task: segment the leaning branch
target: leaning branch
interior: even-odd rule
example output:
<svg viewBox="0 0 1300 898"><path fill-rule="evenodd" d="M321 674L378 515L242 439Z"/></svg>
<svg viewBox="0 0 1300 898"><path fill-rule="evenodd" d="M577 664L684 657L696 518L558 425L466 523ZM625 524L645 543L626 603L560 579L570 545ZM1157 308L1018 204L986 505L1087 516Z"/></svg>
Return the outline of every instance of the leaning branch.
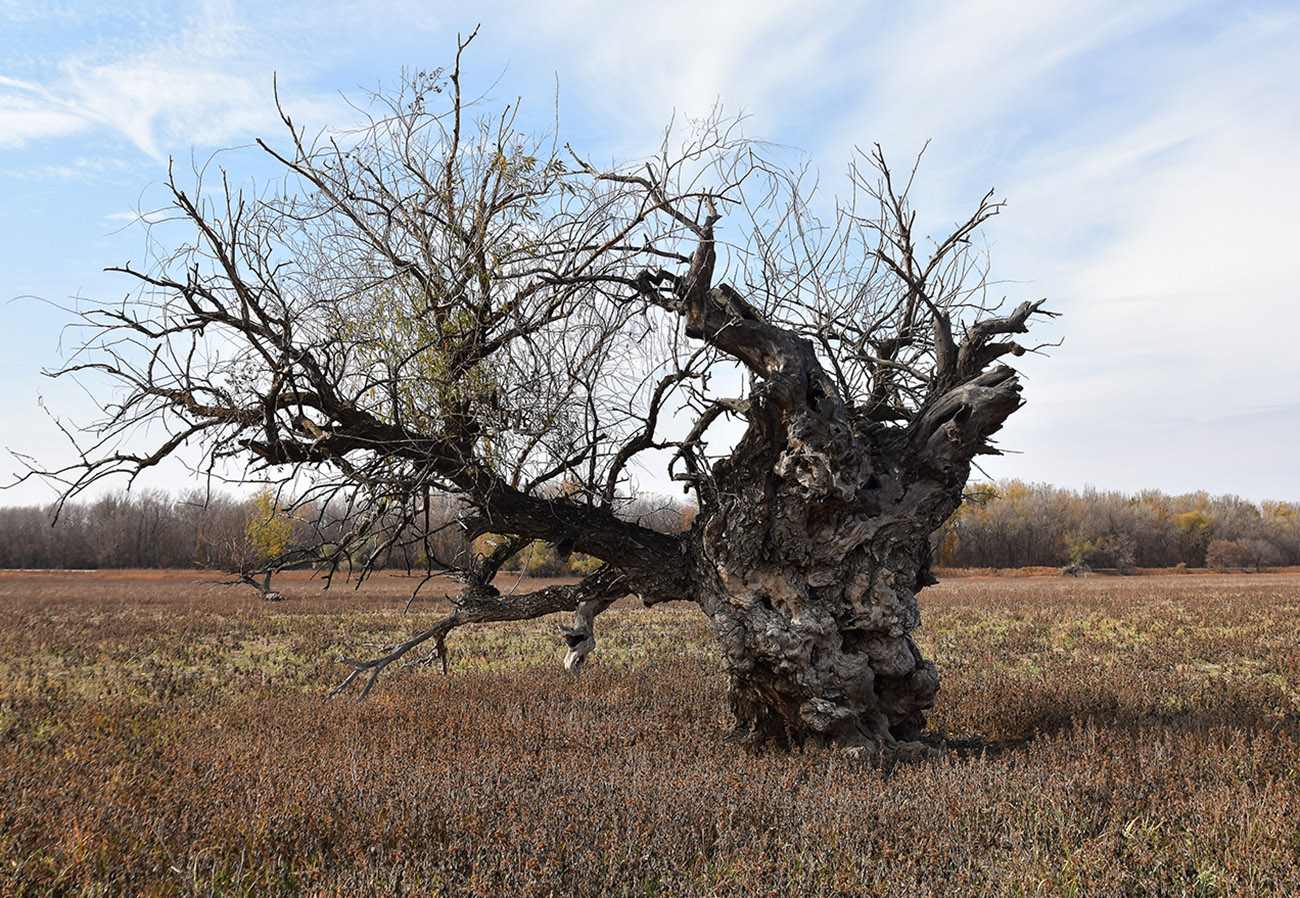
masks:
<svg viewBox="0 0 1300 898"><path fill-rule="evenodd" d="M436 654L443 659L446 667L444 638L455 628L470 621L458 609L450 615L404 642L392 647L390 651L382 656L364 661L347 657L339 658L340 662L349 665L352 669L345 679L329 693L327 697L333 697L343 692L358 676L366 675L366 682L357 700L364 699L369 693L378 677L387 666L405 656L409 651L431 639L436 639Z"/></svg>
<svg viewBox="0 0 1300 898"><path fill-rule="evenodd" d="M1009 315L981 320L973 324L957 351L956 365L958 381L963 382L980 375L987 367L999 358L1008 354L1020 356L1026 351L1021 345L1013 341L990 342L994 336L1027 333L1029 319L1036 314L1054 318L1058 314L1042 308L1046 300L1041 299L1033 302L1023 302Z"/></svg>
<svg viewBox="0 0 1300 898"><path fill-rule="evenodd" d="M344 656L338 660L352 669L346 678L329 693L330 697L340 694L361 676L366 679L358 700L365 698L384 669L430 639L435 640L435 656L441 658L446 669L445 637L453 630L466 624L529 620L557 612L574 611L583 606L592 610L592 616L629 591L629 582L612 567L605 565L575 584L550 586L528 593L503 596L494 587L474 584L457 597L448 597L455 607L449 615L403 642L389 647L380 657L364 660ZM584 639L591 635L589 630L584 632Z"/></svg>

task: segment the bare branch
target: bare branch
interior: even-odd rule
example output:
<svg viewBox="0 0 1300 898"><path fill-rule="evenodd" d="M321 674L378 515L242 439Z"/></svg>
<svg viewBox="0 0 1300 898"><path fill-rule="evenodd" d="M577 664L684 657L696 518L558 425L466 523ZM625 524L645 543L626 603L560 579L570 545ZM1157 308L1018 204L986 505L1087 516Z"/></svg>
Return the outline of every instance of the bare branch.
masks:
<svg viewBox="0 0 1300 898"><path fill-rule="evenodd" d="M365 698L384 669L430 639L436 640L437 657L446 659L445 638L454 628L473 623L530 620L560 611L572 611L582 606L584 615L597 613L594 608L602 609L627 592L627 581L609 567L602 567L576 584L551 586L529 593L503 597L492 587L471 588L457 597L446 597L455 605L452 613L403 642L389 648L380 656L367 660L344 657L338 660L353 669L331 693L331 697L341 693L357 678L364 675L367 680L358 698ZM594 636L589 628L587 635L594 647ZM573 670L573 664L566 660L566 668Z"/></svg>

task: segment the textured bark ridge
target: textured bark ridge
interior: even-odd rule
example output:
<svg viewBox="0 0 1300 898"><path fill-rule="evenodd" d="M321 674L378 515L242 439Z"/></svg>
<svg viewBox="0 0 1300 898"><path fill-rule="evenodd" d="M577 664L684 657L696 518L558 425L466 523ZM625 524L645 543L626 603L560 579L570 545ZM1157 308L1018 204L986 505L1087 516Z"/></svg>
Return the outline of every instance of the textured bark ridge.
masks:
<svg viewBox="0 0 1300 898"><path fill-rule="evenodd" d="M739 408L748 418L747 432L730 456L714 468L694 533L697 599L713 622L729 675L737 739L751 744L836 744L872 750L912 751L940 687L936 669L920 652L910 635L921 623L916 593L932 582L928 536L958 506L974 454L991 450L986 440L1021 403L1015 372L1001 365L984 372L981 365L1017 348L1011 343L989 348L990 335L1021 330L1038 305L1025 303L1011 316L972 330L960 348L953 344L946 319L937 323L941 344L930 393L915 414L900 423L882 423L845 400L823 368L811 342L764 321L725 287L704 290L713 269L707 236L692 265L691 291L683 298L691 332L742 360L759 377L757 388Z"/></svg>
<svg viewBox="0 0 1300 898"><path fill-rule="evenodd" d="M981 403L950 401L951 415L933 421L932 433L892 431L862 420L859 429L809 407L790 415L768 405L755 410L748 433L732 458L717 470L719 501L699 531L698 550L702 567L714 572L704 607L713 621L730 679L730 700L736 719L735 737L748 743L828 744L902 750L918 738L940 686L935 666L922 656L910 634L921 624L916 593L934 581L929 569L929 534L957 506L968 471L963 446L976 430L986 430L1017 405L1017 384L1008 376L991 392L974 395Z"/></svg>
<svg viewBox="0 0 1300 898"><path fill-rule="evenodd" d="M915 593L928 582L928 533L953 502L928 483L904 491L897 471L875 469L890 462L873 454L870 438L807 412L787 428L773 409L759 410L740 449L719 474L719 506L700 530L699 550L705 563L716 572L706 609L713 621L730 679L730 700L736 719L735 737L749 743L806 744L888 747L917 738L940 685L933 665L923 658L909 635L921 622Z"/></svg>

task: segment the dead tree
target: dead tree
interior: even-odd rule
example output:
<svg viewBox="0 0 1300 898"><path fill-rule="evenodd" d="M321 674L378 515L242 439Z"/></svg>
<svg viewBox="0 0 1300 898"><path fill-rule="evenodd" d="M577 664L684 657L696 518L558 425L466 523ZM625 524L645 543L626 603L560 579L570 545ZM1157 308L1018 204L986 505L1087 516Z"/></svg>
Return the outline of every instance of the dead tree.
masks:
<svg viewBox="0 0 1300 898"><path fill-rule="evenodd" d="M134 475L188 444L201 445L213 471L229 458L246 460L250 479L300 483L300 503L343 512L349 530L320 536L320 560L363 576L395 546L422 546L428 566L454 569L466 583L449 616L377 658L348 660L367 692L387 664L465 624L575 612L566 664L575 674L594 645L597 615L618 596L693 603L712 620L729 680L737 737L745 742L894 748L917 739L940 682L909 634L921 623L916 594L931 581L928 537L958 505L974 458L1022 401L1017 374L1003 360L1027 351L1017 339L1043 311L1041 299L1000 312L971 237L1001 207L991 192L943 239L922 240L908 198L911 178L896 180L878 148L857 154L848 197L819 218L806 172L777 165L721 116L694 125L685 139L669 133L656 155L626 167L599 166L556 140L517 132L512 107L490 116L462 100L460 54L451 70L417 73L395 94L376 96L367 128L311 138L285 115L283 145L259 144L284 171L284 181L260 195L241 192L213 162L187 187L170 177L172 213L193 235L151 266L118 268L141 286L127 302L84 314L99 331L63 371L104 374L119 390L76 464L62 471L70 496L117 472ZM668 472L699 504L689 532L666 534L620 514L636 464L669 455ZM578 583L505 596L492 583L509 556L535 539L606 562ZM493 550L437 558L427 512L430 495L454 497L466 539L497 534ZM164 424L168 438L138 453L116 448L144 423ZM737 396L719 392L727 372L742 371L747 385ZM739 421L744 434L728 442L721 420Z"/></svg>

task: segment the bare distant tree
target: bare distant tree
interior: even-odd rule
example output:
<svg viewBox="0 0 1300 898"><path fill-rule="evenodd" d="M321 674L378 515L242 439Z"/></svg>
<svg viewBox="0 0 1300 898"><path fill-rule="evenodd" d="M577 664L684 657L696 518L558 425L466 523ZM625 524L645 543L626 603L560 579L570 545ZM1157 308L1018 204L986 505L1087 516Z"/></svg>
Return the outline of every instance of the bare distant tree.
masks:
<svg viewBox="0 0 1300 898"><path fill-rule="evenodd" d="M896 748L917 739L940 682L908 633L920 624L916 593L931 581L928 536L959 504L972 461L1022 401L1016 373L1002 361L1026 350L1016 339L1043 310L1039 300L999 313L971 241L978 227L1001 209L991 193L937 242L917 233L908 197L913 174L897 178L878 148L859 154L848 199L819 221L805 172L778 166L720 115L692 124L682 143L671 131L655 156L627 166L602 166L555 140L516 131L514 107L473 119L461 89L460 54L450 71L417 72L396 94L376 96L366 128L311 138L284 114L284 145L260 144L286 175L273 190L250 196L209 166L191 187L170 178L174 214L193 235L150 268L121 267L141 288L127 303L85 313L99 331L65 372L99 371L121 388L78 464L64 471L69 497L115 473L135 474L191 443L210 460L251 459L250 477L298 481L301 502L348 510L352 529L321 540L325 562L365 571L402 541L422 543L430 566L449 565L466 583L449 616L376 659L349 661L368 691L385 665L465 624L574 612L566 663L576 674L593 645L598 613L630 591L647 603L692 602L714 622L739 738L750 742ZM689 532L671 535L619 514L634 464L653 450L668 450L670 475L695 497L699 511ZM492 583L508 556L535 539L606 562L574 585L504 596ZM465 536L503 535L489 555L437 557L427 511L432 496L454 496ZM139 454L114 448L144 425L168 436ZM743 436L725 446L714 426L725 417L743 422ZM721 393L724 373L739 368L748 382L738 395Z"/></svg>

